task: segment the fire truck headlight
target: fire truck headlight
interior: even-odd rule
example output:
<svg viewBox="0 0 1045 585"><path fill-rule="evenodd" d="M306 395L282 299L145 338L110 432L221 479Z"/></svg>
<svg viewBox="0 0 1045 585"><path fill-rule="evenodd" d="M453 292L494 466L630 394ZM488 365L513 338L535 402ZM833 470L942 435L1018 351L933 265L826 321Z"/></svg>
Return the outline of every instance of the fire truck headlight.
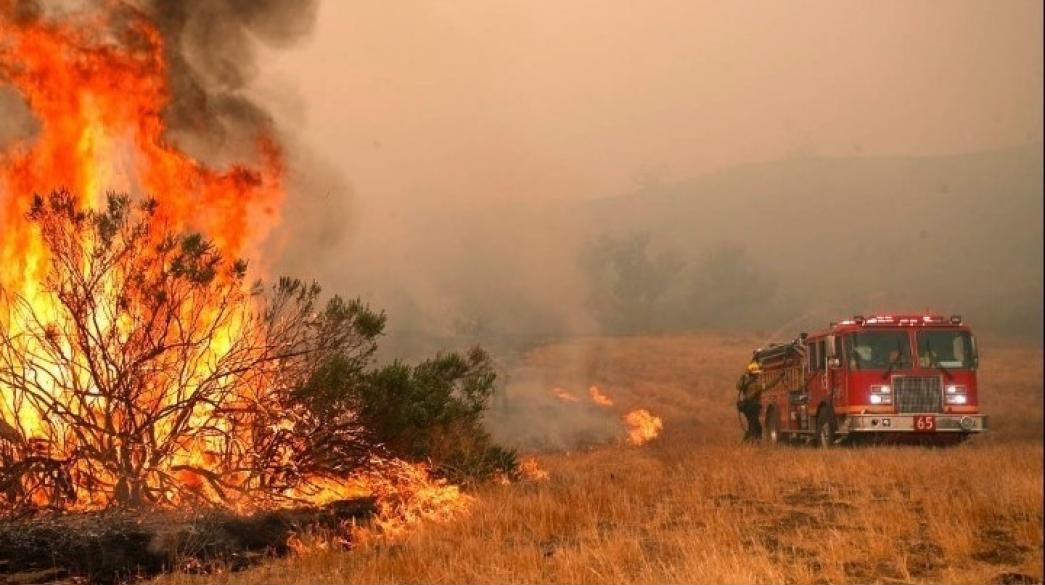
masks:
<svg viewBox="0 0 1045 585"><path fill-rule="evenodd" d="M946 397L946 403L954 405L962 405L966 404L967 400L966 395L962 394L948 394Z"/></svg>
<svg viewBox="0 0 1045 585"><path fill-rule="evenodd" d="M870 385L870 403L874 405L890 404L892 403L891 394L891 387L888 385Z"/></svg>
<svg viewBox="0 0 1045 585"><path fill-rule="evenodd" d="M947 385L945 391L946 389L946 394L950 395L959 394L963 395L966 394L966 387L958 385Z"/></svg>

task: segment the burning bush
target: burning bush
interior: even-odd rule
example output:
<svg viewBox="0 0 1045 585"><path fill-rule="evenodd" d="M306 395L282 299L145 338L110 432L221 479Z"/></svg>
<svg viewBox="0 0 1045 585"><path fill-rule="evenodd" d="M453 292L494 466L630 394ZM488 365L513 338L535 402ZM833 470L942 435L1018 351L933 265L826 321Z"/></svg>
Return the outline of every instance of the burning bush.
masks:
<svg viewBox="0 0 1045 585"><path fill-rule="evenodd" d="M447 445L471 445L487 440L476 422L494 381L487 357L478 349L465 358L450 354L412 368L399 364L372 371L372 357L386 318L359 302L334 297L320 306L320 287L285 278L268 290L246 281L246 263L226 260L213 245L199 235L168 232L154 201L133 204L127 196L110 195L105 210L83 210L69 192L60 191L35 199L27 218L39 231L48 255L46 275L37 288L0 294L0 488L9 505L73 509L201 502L246 508L315 493L308 485L324 485L365 465L384 443L395 453L415 457L456 452L454 446L428 450L437 429L460 431Z"/></svg>
<svg viewBox="0 0 1045 585"><path fill-rule="evenodd" d="M0 84L17 94L33 133L0 146L0 450L0 513L20 508L93 509L115 506L210 504L241 509L284 505L288 499L316 503L368 493L365 476L392 451L438 459L443 451L398 448L410 442L396 434L424 429L457 429L448 440L471 444L463 437L481 432L470 413L485 397L463 409L444 409L447 400L410 392L413 407L441 413L433 421L370 429L381 386L391 378L373 367L373 355L386 318L358 301L320 300L319 286L285 278L266 289L247 281L246 263L232 259L258 251L281 219L286 166L272 121L237 94L232 108L228 86L206 87L184 56L295 37L312 18L293 0L259 3L88 2L48 4L0 1ZM455 392L467 388L483 364L464 357L465 370L436 368ZM220 168L183 151L184 145L222 144ZM221 58L223 72L253 69L241 50L231 59ZM129 196L104 194L108 187L152 195L157 199L133 202ZM439 394L420 366L406 380ZM193 33L193 25L216 26L229 34L221 38ZM231 148L222 131L234 121L238 147ZM32 195L57 184L71 188L43 197ZM277 21L296 24L280 32L268 25ZM418 476L428 477L427 466L413 465ZM441 356L431 363L451 363L457 358Z"/></svg>
<svg viewBox="0 0 1045 585"><path fill-rule="evenodd" d="M0 337L0 384L4 389L1 410L4 443L0 484L10 503L72 508L191 501L235 503L244 495L278 497L315 473L342 472L365 460L367 449L351 415L332 426L320 426L310 412L291 403L290 391L310 376L319 361L335 354L350 364L366 362L385 318L360 304L333 299L317 310L319 287L284 278L267 294L245 282L246 263L226 260L201 235L164 232L153 201L132 205L127 196L111 195L104 211L81 210L68 192L60 191L34 201L27 218L39 229L50 261L40 289L21 294L4 291Z"/></svg>

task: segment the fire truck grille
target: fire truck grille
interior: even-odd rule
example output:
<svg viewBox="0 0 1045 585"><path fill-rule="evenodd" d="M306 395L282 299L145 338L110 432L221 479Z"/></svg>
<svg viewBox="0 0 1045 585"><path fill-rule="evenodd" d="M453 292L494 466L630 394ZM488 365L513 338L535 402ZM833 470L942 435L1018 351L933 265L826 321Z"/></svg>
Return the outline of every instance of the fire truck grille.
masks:
<svg viewBox="0 0 1045 585"><path fill-rule="evenodd" d="M893 389L897 412L902 413L935 413L942 412L942 398L939 378L933 377L893 377Z"/></svg>

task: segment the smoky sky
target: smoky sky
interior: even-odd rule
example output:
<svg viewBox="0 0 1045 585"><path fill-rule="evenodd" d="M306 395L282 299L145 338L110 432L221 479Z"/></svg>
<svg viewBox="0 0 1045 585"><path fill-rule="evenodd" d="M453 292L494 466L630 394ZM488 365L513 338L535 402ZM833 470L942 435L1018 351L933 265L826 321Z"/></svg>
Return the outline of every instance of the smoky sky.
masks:
<svg viewBox="0 0 1045 585"><path fill-rule="evenodd" d="M308 265L323 259L322 281L345 294L360 294L391 310L391 323L414 329L415 315L429 314L447 330L492 327L512 332L537 323L528 307L541 307L561 321L585 326L586 277L577 270L577 256L606 226L578 209L587 201L680 184L740 167L819 157L870 160L880 157L908 158L872 177L853 172L860 197L923 197L900 189L903 169L920 166L919 157L952 156L1036 143L1042 140L1042 7L1035 1L988 3L965 0L945 3L803 1L759 4L684 0L638 3L620 0L551 2L421 1L405 5L327 0L319 4L314 35L289 50L268 51L253 88L275 115L343 175L353 188L352 220L342 238L298 256ZM748 235L766 231L808 234L820 229L814 216L774 218L759 212L759 197L786 197L814 209L816 198L844 201L848 189L843 181L827 193L814 171L799 169L793 192L753 193L727 224L723 206L737 195L728 189L698 189L685 195L707 203L677 208L702 210L677 220L698 239L724 238L749 247L752 257L766 252ZM1009 241L1013 233L998 226L997 235L971 244L985 248ZM854 238L901 237L860 225L849 234ZM942 207L933 220L958 222L957 207ZM676 252L689 258L703 253L695 246L678 244ZM926 287L918 297L926 306L940 302ZM773 268L787 276L792 271L780 261ZM982 197L1010 197L1007 192L984 192ZM958 181L942 176L931 188ZM294 98L275 89L295 87ZM939 251L938 263L951 261Z"/></svg>
<svg viewBox="0 0 1045 585"><path fill-rule="evenodd" d="M270 116L245 91L258 74L258 46L287 47L307 36L313 28L317 6L315 0L153 0L133 3L153 21L166 39L172 99L165 114L173 130L206 137L212 147L222 147L247 138L270 122Z"/></svg>
<svg viewBox="0 0 1045 585"><path fill-rule="evenodd" d="M1006 218L1040 216L1040 152L986 159L982 168L960 159L936 166L926 160L1038 144L1042 141L1042 4L1029 0L931 3L806 0L758 4L696 0L523 2L475 0L420 0L412 3L268 0L125 0L125 9L147 15L165 35L171 72L170 139L193 154L216 164L243 159L259 129L276 128L288 158L288 196L273 255L281 272L320 280L330 292L363 297L390 311L390 322L412 340L426 333L548 331L593 331L586 301L592 285L577 265L587 246L606 231L651 230L653 242L689 259L723 239L745 247L753 258L765 252L753 233L819 233L815 214L769 217L758 212L767 196L816 210L818 197L836 203L845 218L847 192L860 193L860 206L909 209L904 197L941 200L933 220L948 226L988 217L974 202L998 197ZM970 279L1007 257L1011 266L1031 266L1035 251L1016 259L1026 240L1041 243L1040 225L1006 220L974 228L962 246L999 252L977 260ZM635 193L660 194L661 221L637 221L651 213L648 199L635 198L602 215L587 208L591 201ZM877 238L903 249L902 235L860 224L845 233L875 255ZM18 18L35 18L58 5L74 10L95 0L18 3ZM1029 283L1022 299L1040 292L1041 269L1019 268L1004 281ZM850 163L795 164L782 183L765 164L845 158ZM925 261L945 266L955 255L944 236ZM909 302L933 306L941 295L921 286ZM31 124L0 123L0 137L32 132ZM778 263L782 289L792 267Z"/></svg>
<svg viewBox="0 0 1045 585"><path fill-rule="evenodd" d="M301 102L284 110L310 142L339 163L368 205L397 207L402 200L461 201L495 198L600 197L625 191L647 170L671 180L754 162L804 155L850 156L956 154L1037 141L1042 137L1042 6L1033 0L990 3L967 0L946 3L801 1L758 4L691 0L650 2L576 0L553 2L420 1L406 5L328 0L320 4L314 36L294 49L272 54L259 81L296 87Z"/></svg>

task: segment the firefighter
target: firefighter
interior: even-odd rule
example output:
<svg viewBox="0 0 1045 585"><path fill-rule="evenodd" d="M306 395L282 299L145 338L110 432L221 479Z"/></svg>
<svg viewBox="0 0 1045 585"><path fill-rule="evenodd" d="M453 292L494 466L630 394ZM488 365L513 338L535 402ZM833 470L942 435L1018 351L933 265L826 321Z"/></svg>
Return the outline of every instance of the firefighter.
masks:
<svg viewBox="0 0 1045 585"><path fill-rule="evenodd" d="M737 406L738 411L744 415L747 420L747 428L743 440L744 442L760 440L762 433L762 427L759 419L761 412L760 396L762 388L759 379L761 369L756 359L748 364L747 369L737 382L738 397Z"/></svg>

